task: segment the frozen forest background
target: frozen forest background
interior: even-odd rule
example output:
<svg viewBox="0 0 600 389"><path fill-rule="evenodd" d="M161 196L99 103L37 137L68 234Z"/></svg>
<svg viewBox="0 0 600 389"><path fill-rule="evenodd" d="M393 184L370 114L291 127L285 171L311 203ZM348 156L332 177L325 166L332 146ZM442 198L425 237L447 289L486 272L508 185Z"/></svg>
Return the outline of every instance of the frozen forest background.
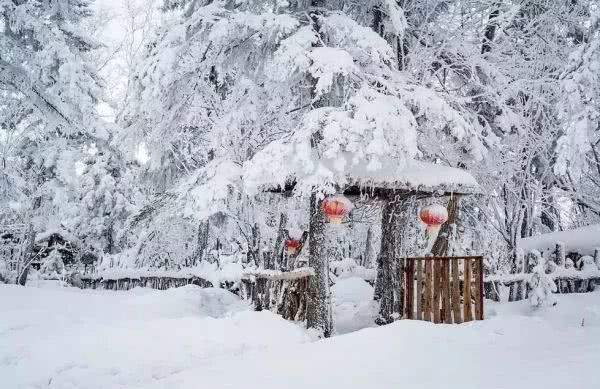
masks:
<svg viewBox="0 0 600 389"><path fill-rule="evenodd" d="M465 199L461 212L459 252L471 251L485 256L487 273L507 273L518 269L517 239L599 222L600 218L600 2L591 0L450 1L418 0L106 0L0 0L0 234L26 250L53 235L54 245L43 256L42 271L62 273L91 263L97 271L110 268L157 268L175 270L218 261L221 255L238 256L242 262L261 260L253 254L273 248L281 214L285 214L292 229L307 230L310 187L332 191L323 172L310 170L291 198L259 190L264 183L285 182L290 165L308 160L315 142L320 155L331 156L342 151L360 156L360 163L377 167L382 159L393 159L399 168L414 159L467 169L479 181L483 194ZM374 202L357 203L344 232L335 236L331 257L354 259L366 267L373 267L379 246L380 207ZM424 229L415 222L415 228L405 228L405 254L416 254ZM0 280L13 280L15 269L0 263Z"/></svg>

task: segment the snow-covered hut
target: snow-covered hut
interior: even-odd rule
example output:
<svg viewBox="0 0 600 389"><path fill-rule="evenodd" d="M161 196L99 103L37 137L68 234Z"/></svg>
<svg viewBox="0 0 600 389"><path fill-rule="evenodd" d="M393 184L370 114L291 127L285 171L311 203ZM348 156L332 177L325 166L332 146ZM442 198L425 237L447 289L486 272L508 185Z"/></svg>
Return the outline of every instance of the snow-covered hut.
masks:
<svg viewBox="0 0 600 389"><path fill-rule="evenodd" d="M265 164L259 161L246 179L251 182L254 177L259 178L253 184L263 190L288 194L310 195L311 201L308 241L310 249L309 264L315 273L307 287L311 303L307 307L307 321L309 327L318 328L327 336L331 327L328 311L328 261L324 243L327 202L327 195L338 193L351 197L376 198L383 201L381 255L378 261L377 284L385 286L376 289L376 298L381 299L380 317L383 324L405 314L404 292L397 293L394 288L404 289L402 263L395 252L399 242L401 224L392 221L406 211L405 202L411 198L423 198L439 196L452 196L448 206L449 222L444 225L438 235L442 239L436 239L431 252L438 256L446 255L450 228L458 213L458 197L480 193L480 188L473 176L465 170L424 161L383 158L370 159L347 152L336 153L334 158L317 157L313 151L308 158L291 157L286 164L269 165L270 169L264 169ZM474 295L482 295L482 284L478 277L483 275L482 259L478 257L473 272L476 277L478 290ZM436 322L453 322L446 306L446 321L440 317L440 310L430 309L431 317L436 314ZM482 318L483 308L482 298L478 296L477 300L475 318ZM471 320L471 307L466 307L469 312L463 320ZM407 317L412 317L412 305L408 304ZM411 280L407 287L412 294L413 285ZM444 270L449 263L445 257ZM419 265L424 261L414 260ZM471 263L471 257L465 263ZM440 266L439 271L444 272Z"/></svg>

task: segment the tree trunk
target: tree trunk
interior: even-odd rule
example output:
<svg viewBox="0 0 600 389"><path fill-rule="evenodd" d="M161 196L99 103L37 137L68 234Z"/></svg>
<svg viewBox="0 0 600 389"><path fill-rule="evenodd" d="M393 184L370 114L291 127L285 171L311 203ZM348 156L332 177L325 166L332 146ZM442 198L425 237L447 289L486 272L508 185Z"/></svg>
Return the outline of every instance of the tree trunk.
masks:
<svg viewBox="0 0 600 389"><path fill-rule="evenodd" d="M367 233L365 248L365 250L363 256L362 256L360 265L365 267L366 268L370 268L372 267L373 253L373 241L372 243L373 237L372 229L373 228L369 227Z"/></svg>
<svg viewBox="0 0 600 389"><path fill-rule="evenodd" d="M404 291L403 278L404 262L400 257L401 238L404 225L402 217L406 211L406 203L405 199L395 199L393 200L387 200L383 208L382 217L381 249L377 261L377 278L375 288L375 300L380 300L380 305L379 316L376 321L380 325L389 323L401 317L403 310Z"/></svg>
<svg viewBox="0 0 600 389"><path fill-rule="evenodd" d="M253 263L258 264L261 258L260 251L260 231L258 223L255 223L251 230L252 235L251 238L251 242L248 242L249 244L247 255L247 263Z"/></svg>
<svg viewBox="0 0 600 389"><path fill-rule="evenodd" d="M275 244L274 252L271 258L272 263L266 264L268 263L263 264L265 269L281 269L283 261L284 242L287 237L288 233L286 228L287 226L287 215L282 213L280 216L280 221L276 239Z"/></svg>
<svg viewBox="0 0 600 389"><path fill-rule="evenodd" d="M197 246L192 260L194 266L202 261L207 250L208 245L209 229L209 222L210 221L206 220L201 222L198 227Z"/></svg>
<svg viewBox="0 0 600 389"><path fill-rule="evenodd" d="M331 299L329 287L329 261L326 255L326 241L325 237L326 227L325 217L321 209L321 204L322 200L317 199L317 195L313 193L310 200L309 243L309 265L314 269L315 275L310 277L307 294L307 309L306 313L307 321L307 327L316 329L323 337L329 337L332 332L331 303Z"/></svg>
<svg viewBox="0 0 600 389"><path fill-rule="evenodd" d="M21 253L21 256L19 260L19 267L18 267L16 283L20 285L25 286L27 279L30 265L34 258L35 252L34 254L35 238L36 234L32 224L30 223L27 230L26 234L24 238L24 248Z"/></svg>
<svg viewBox="0 0 600 389"><path fill-rule="evenodd" d="M459 206L460 200L458 195L451 196L447 205L448 219L441 227L431 250L431 254L434 256L443 256L448 255L450 238L457 228L458 226L458 220Z"/></svg>

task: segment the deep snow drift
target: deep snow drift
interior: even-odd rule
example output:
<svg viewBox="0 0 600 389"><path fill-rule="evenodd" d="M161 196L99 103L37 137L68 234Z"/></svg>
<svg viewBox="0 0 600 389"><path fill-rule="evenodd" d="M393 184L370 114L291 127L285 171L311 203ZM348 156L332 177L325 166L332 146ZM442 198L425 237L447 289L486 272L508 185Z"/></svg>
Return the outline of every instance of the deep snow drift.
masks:
<svg viewBox="0 0 600 389"><path fill-rule="evenodd" d="M401 321L382 328L370 328L322 341L314 341L304 329L269 312L254 312L232 294L218 289L202 289L190 286L166 291L135 289L128 292L94 291L65 288L54 289L0 285L0 387L13 389L28 388L99 388L261 388L417 388L531 388L600 388L600 293L560 295L558 306L531 314L526 302L503 304L488 303L487 320L459 325L437 325L414 321ZM347 315L351 310L349 305L364 297L366 288L350 278L345 293L338 292L336 310L344 303Z"/></svg>

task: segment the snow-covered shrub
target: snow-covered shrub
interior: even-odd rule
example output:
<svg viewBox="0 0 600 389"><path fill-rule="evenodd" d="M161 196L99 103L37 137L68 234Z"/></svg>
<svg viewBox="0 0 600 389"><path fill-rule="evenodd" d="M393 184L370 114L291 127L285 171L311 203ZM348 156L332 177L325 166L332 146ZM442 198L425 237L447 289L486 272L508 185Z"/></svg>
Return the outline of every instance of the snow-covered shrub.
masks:
<svg viewBox="0 0 600 389"><path fill-rule="evenodd" d="M43 278L52 279L59 279L63 277L65 272L65 266L61 255L59 251L54 249L49 254L44 260L40 268L40 273Z"/></svg>
<svg viewBox="0 0 600 389"><path fill-rule="evenodd" d="M539 256L540 261L534 268L530 278L528 281L528 285L530 289L529 301L533 309L536 309L546 305L556 305L556 300L552 295L552 293L557 291L556 285L551 275L546 273L546 260L541 256Z"/></svg>
<svg viewBox="0 0 600 389"><path fill-rule="evenodd" d="M574 263L572 259L570 258L566 258L565 263L565 268L568 269L573 269L574 267Z"/></svg>
<svg viewBox="0 0 600 389"><path fill-rule="evenodd" d="M351 258L345 258L338 261L332 261L330 264L330 269L337 277L344 278L350 277L354 272L357 266L358 266L355 260Z"/></svg>
<svg viewBox="0 0 600 389"><path fill-rule="evenodd" d="M351 258L345 258L338 261L330 261L330 269L332 273L340 279L343 279L355 277L360 278L366 280L374 280L376 275L376 269L369 269L357 264L355 260Z"/></svg>
<svg viewBox="0 0 600 389"><path fill-rule="evenodd" d="M594 258L590 256L587 255L582 257L579 260L581 268L580 267L581 271L595 271L597 268L594 262Z"/></svg>

